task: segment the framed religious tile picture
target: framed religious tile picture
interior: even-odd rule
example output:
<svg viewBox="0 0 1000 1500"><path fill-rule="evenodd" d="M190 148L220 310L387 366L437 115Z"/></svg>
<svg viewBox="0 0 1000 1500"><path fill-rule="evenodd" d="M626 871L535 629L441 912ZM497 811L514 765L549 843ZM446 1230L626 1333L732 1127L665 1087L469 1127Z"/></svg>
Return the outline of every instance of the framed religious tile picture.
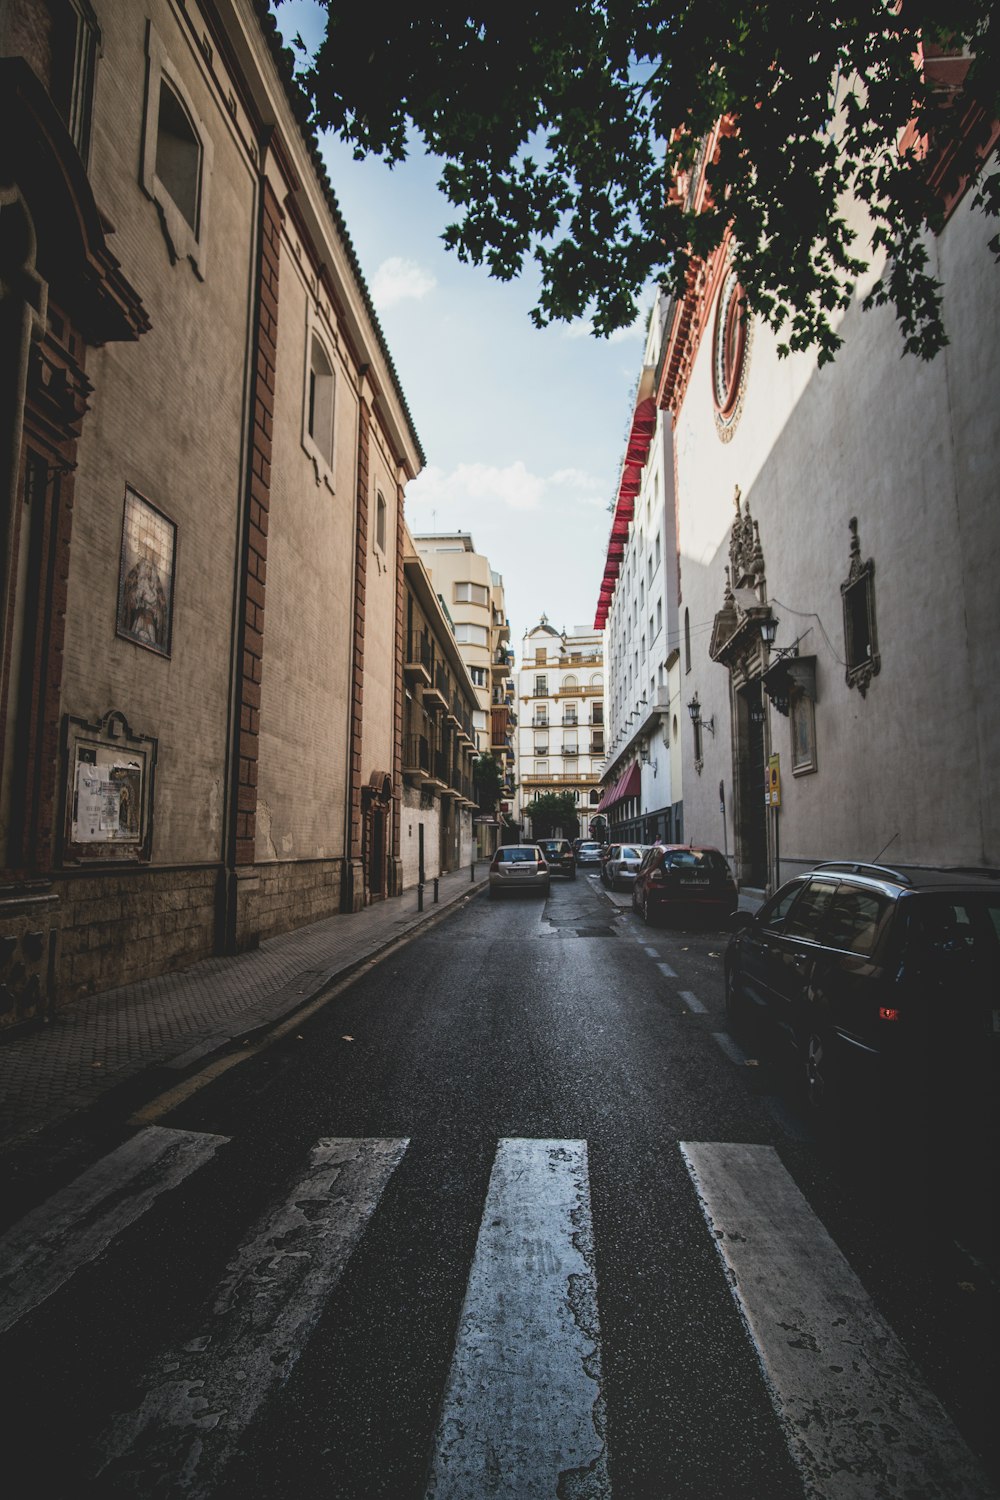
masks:
<svg viewBox="0 0 1000 1500"><path fill-rule="evenodd" d="M817 770L815 716L813 698L802 691L792 690L790 712L793 775L799 776Z"/></svg>
<svg viewBox="0 0 1000 1500"><path fill-rule="evenodd" d="M133 731L121 710L112 709L96 721L66 715L63 727L63 751L66 776L62 847L62 863L91 863L101 861L147 862L151 857L154 783L158 743L154 737Z"/></svg>
<svg viewBox="0 0 1000 1500"><path fill-rule="evenodd" d="M170 657L176 544L176 525L132 487L127 485L124 506L118 593L117 634L163 656Z"/></svg>

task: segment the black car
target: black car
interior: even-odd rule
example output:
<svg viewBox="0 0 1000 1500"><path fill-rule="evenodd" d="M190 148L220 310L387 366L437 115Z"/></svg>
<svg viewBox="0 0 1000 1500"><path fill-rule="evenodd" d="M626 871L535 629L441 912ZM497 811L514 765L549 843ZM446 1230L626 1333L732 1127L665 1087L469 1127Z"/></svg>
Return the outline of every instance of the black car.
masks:
<svg viewBox="0 0 1000 1500"><path fill-rule="evenodd" d="M561 874L571 879L576 879L576 855L570 842L565 839L549 838L536 841L543 853L551 875Z"/></svg>
<svg viewBox="0 0 1000 1500"><path fill-rule="evenodd" d="M739 913L724 959L726 1007L731 1022L760 1029L778 1048L813 1111L830 1121L871 1102L893 1126L898 1108L930 1109L950 1134L979 1140L995 1131L1000 1032L1000 872L882 867L860 863L826 863L786 884L753 915Z"/></svg>

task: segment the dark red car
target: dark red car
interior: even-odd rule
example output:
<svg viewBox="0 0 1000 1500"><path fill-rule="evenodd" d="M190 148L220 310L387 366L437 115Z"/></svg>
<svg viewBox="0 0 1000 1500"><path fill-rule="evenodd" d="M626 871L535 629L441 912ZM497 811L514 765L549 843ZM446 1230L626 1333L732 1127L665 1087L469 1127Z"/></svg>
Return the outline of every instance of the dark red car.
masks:
<svg viewBox="0 0 1000 1500"><path fill-rule="evenodd" d="M738 907L738 889L725 857L717 848L685 845L654 845L647 850L635 878L632 895L633 908L648 924L669 917L687 921L701 920L719 923L728 920Z"/></svg>

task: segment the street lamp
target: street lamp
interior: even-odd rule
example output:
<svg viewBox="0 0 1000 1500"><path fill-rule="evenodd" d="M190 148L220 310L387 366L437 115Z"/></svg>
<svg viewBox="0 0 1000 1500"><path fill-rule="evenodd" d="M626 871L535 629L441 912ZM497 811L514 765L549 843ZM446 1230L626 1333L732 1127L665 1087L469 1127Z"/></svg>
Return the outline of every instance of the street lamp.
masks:
<svg viewBox="0 0 1000 1500"><path fill-rule="evenodd" d="M770 613L766 618L762 618L760 622L760 632L763 642L769 647L773 646L776 639L777 629L781 621Z"/></svg>

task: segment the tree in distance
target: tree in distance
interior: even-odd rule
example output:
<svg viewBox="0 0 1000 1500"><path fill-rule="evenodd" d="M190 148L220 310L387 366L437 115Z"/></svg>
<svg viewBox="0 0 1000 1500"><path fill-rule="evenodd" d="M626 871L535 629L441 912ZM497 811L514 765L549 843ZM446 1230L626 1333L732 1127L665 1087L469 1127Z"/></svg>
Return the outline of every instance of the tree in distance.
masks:
<svg viewBox="0 0 1000 1500"><path fill-rule="evenodd" d="M1000 23L992 0L809 0L792 7L782 0L549 0L536 4L451 3L393 10L325 0L326 34L311 58L300 43L299 78L315 128L331 128L363 155L400 163L414 140L442 160L440 187L459 214L443 235L462 260L484 265L500 281L515 278L533 257L541 274L534 323L589 318L594 332L605 336L633 322L638 298L652 282L680 293L692 257L705 257L731 232L734 260L749 306L781 336L780 352L815 348L820 364L832 358L841 341L834 324L871 261L885 251L884 268L863 305L893 304L905 351L930 359L947 341L925 233L942 223L941 194L968 176L975 184L975 201L990 217L1000 215L1000 172L982 165L991 124L1000 114ZM942 87L918 65L921 46L973 58L960 91ZM707 170L708 202L674 190L695 175L704 143L720 118L728 123ZM866 207L872 231L866 243L847 222L844 203L852 196ZM922 140L950 165L937 186L921 163ZM961 124L970 103L981 107L980 123L971 134ZM1000 235L989 246L1000 259Z"/></svg>
<svg viewBox="0 0 1000 1500"><path fill-rule="evenodd" d="M579 832L579 823L573 793L542 793L524 808L525 816L531 819L532 838L536 839L545 838L556 835L569 839L577 837Z"/></svg>

